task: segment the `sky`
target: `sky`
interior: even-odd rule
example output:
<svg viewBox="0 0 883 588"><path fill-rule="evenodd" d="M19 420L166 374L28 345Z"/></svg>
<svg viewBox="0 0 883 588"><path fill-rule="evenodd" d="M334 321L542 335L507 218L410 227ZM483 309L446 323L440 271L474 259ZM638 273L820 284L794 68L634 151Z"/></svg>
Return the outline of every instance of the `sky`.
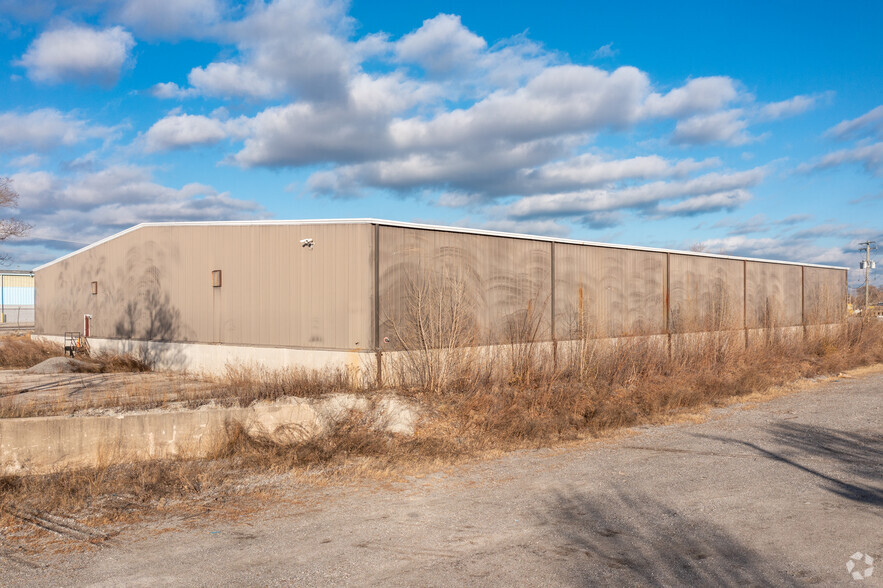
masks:
<svg viewBox="0 0 883 588"><path fill-rule="evenodd" d="M3 211L32 225L29 235L0 244L15 268L29 269L140 222L263 219L380 218L674 249L698 248L715 253L848 266L850 286L861 284L859 242L883 238L883 2L530 2L260 0L243 4L220 0L0 0L0 173L19 195L17 209ZM883 262L873 282L883 285Z"/></svg>

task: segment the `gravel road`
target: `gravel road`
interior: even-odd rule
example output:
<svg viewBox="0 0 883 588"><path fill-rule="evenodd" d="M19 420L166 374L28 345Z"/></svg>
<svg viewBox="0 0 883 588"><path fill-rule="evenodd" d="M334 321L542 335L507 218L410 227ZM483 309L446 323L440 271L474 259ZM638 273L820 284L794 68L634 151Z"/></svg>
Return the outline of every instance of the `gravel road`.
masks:
<svg viewBox="0 0 883 588"><path fill-rule="evenodd" d="M278 505L244 520L156 534L133 528L98 550L48 558L44 569L28 569L0 559L0 584L130 586L333 585L446 586L479 585L583 586L606 585L883 585L883 372L840 378L752 407L738 406L717 410L703 423L638 428L634 434L612 441L551 450L526 451L385 487L293 489L310 506ZM859 584L852 580L845 564L856 551L877 557L877 570Z"/></svg>

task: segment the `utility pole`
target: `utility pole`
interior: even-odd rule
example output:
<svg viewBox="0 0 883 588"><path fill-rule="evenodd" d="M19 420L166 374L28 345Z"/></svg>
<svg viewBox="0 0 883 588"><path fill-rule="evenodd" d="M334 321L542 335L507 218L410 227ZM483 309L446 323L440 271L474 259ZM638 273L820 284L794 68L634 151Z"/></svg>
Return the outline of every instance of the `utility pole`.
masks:
<svg viewBox="0 0 883 588"><path fill-rule="evenodd" d="M870 250L877 250L876 241L866 241L859 244L863 246L859 251L865 250L866 256L866 260L861 264L865 270L865 304L862 313L862 319L865 320L868 315L869 307L869 273L872 266L870 258Z"/></svg>

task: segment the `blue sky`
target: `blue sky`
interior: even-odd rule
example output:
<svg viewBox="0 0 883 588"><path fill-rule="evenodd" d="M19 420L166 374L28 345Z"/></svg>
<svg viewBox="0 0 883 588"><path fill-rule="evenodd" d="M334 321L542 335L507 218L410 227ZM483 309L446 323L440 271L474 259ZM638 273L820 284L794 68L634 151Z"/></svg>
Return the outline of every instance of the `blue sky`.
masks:
<svg viewBox="0 0 883 588"><path fill-rule="evenodd" d="M29 268L136 223L147 221L376 217L670 248L704 247L707 251L858 267L858 241L883 239L883 48L879 38L883 7L879 2L610 3L510 1L502 11L500 3L283 0L234 4L220 0L0 0L0 172L20 195L16 215L34 226L28 237L3 244L18 268ZM853 286L863 278L857 269L849 275Z"/></svg>

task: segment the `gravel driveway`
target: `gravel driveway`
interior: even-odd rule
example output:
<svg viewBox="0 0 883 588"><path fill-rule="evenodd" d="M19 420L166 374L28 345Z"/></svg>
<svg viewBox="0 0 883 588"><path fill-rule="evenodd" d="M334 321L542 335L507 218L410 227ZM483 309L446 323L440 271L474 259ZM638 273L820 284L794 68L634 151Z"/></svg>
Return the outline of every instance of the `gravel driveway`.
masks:
<svg viewBox="0 0 883 588"><path fill-rule="evenodd" d="M883 585L883 372L838 379L752 407L738 406L717 410L703 423L639 428L635 434L612 441L551 450L527 451L386 487L292 489L293 497L302 492L302 504L277 505L246 520L158 534L131 529L99 550L52 557L44 569L25 569L0 560L0 584L133 586L326 585L458 586L469 585L588 586L593 585ZM878 558L875 574L858 584L852 580L845 564L856 551ZM854 569L868 568L862 560Z"/></svg>

